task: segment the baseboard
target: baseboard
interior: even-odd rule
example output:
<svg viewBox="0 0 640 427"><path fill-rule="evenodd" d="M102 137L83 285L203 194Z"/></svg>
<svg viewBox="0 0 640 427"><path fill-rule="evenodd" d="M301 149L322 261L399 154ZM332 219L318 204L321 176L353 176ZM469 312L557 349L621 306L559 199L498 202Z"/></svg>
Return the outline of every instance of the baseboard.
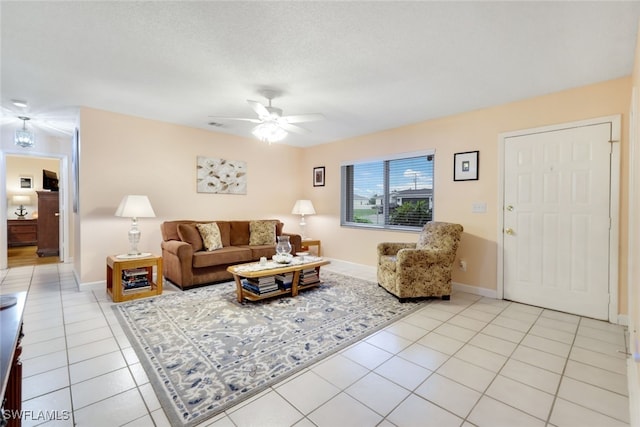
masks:
<svg viewBox="0 0 640 427"><path fill-rule="evenodd" d="M495 290L473 286L468 285L455 282L452 282L452 289L455 291L468 293L494 299L497 299L497 291Z"/></svg>
<svg viewBox="0 0 640 427"><path fill-rule="evenodd" d="M102 290L106 289L106 280L102 280L100 281L81 283L79 283L78 287L80 292L84 291L87 291Z"/></svg>
<svg viewBox="0 0 640 427"><path fill-rule="evenodd" d="M635 361L633 357L627 358L627 372L629 395L630 427L640 427L640 375L638 368L640 364L640 361Z"/></svg>
<svg viewBox="0 0 640 427"><path fill-rule="evenodd" d="M619 314L617 320L617 324L624 326L628 326L629 324L629 319L628 315L624 314Z"/></svg>

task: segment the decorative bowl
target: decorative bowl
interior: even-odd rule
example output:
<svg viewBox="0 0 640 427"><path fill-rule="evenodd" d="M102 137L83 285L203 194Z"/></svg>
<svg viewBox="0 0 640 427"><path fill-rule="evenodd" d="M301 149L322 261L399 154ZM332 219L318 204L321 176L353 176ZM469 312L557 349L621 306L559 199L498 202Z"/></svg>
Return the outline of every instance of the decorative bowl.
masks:
<svg viewBox="0 0 640 427"><path fill-rule="evenodd" d="M282 264L288 264L292 261L293 257L293 256L289 254L283 255L275 254L272 259L276 262Z"/></svg>

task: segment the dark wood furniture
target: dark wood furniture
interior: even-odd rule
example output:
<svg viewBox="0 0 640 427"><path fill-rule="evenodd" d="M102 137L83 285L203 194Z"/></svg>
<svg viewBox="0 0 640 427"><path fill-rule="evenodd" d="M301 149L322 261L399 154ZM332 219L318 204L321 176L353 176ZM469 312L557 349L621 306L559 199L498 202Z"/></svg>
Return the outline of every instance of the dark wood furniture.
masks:
<svg viewBox="0 0 640 427"><path fill-rule="evenodd" d="M37 252L38 256L59 256L59 192L37 191L38 199L37 243L38 247Z"/></svg>
<svg viewBox="0 0 640 427"><path fill-rule="evenodd" d="M23 315L27 293L19 291L19 293L3 295L0 298L16 298L16 304L0 310L0 341L2 345L0 349L0 378L2 382L0 392L1 414L15 414L20 413L22 400L22 366L20 358L22 350L21 343L23 335L22 331ZM7 427L21 427L21 422L20 418L9 415Z"/></svg>
<svg viewBox="0 0 640 427"><path fill-rule="evenodd" d="M8 247L27 246L33 246L37 244L37 219L7 219L7 237Z"/></svg>

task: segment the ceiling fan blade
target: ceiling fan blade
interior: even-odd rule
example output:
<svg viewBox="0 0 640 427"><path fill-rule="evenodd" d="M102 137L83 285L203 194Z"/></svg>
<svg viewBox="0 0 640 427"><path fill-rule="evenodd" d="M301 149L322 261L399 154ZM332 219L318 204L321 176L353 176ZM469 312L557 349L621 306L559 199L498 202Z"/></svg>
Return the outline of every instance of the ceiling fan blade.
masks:
<svg viewBox="0 0 640 427"><path fill-rule="evenodd" d="M286 123L279 123L279 126L284 129L291 132L305 135L311 133L310 131L304 128L294 125Z"/></svg>
<svg viewBox="0 0 640 427"><path fill-rule="evenodd" d="M285 116L281 117L282 120L286 121L286 123L296 123L316 121L324 120L326 118L322 114L318 113L314 113L312 114L293 115Z"/></svg>
<svg viewBox="0 0 640 427"><path fill-rule="evenodd" d="M270 116L270 112L268 111L264 105L256 101L248 100L247 101L253 110L257 113L259 117L268 117Z"/></svg>
<svg viewBox="0 0 640 427"><path fill-rule="evenodd" d="M262 120L251 118L242 118L234 117L214 116L207 116L214 119L225 120L247 121L249 122L256 123L262 123Z"/></svg>

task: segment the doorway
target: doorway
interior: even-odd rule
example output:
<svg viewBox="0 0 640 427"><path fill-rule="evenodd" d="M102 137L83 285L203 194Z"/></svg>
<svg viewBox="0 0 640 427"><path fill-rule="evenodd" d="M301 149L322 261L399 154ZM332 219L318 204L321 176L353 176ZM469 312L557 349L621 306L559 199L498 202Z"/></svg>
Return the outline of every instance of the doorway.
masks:
<svg viewBox="0 0 640 427"><path fill-rule="evenodd" d="M501 165L500 193L502 210L499 221L499 276L498 295L506 299L578 315L617 322L618 278L617 266L619 191L619 162L620 116L611 117L504 134L500 139Z"/></svg>
<svg viewBox="0 0 640 427"><path fill-rule="evenodd" d="M7 205L5 210L7 221L5 228L7 235L7 245L3 248L6 252L6 267L10 268L22 266L57 263L64 261L63 216L63 191L53 193L43 193L39 192L46 186L43 182L43 170L52 171L61 179L59 183L64 184L64 167L66 163L65 158L42 155L7 154L4 158L5 191L7 196ZM55 198L57 207L52 205L53 211L48 213L39 211L39 195L60 196ZM46 243L47 251L39 250L39 243ZM19 206L16 201L17 198L22 199ZM48 218L53 215L54 221ZM39 236L46 237L44 241ZM42 214L44 218L37 218Z"/></svg>

